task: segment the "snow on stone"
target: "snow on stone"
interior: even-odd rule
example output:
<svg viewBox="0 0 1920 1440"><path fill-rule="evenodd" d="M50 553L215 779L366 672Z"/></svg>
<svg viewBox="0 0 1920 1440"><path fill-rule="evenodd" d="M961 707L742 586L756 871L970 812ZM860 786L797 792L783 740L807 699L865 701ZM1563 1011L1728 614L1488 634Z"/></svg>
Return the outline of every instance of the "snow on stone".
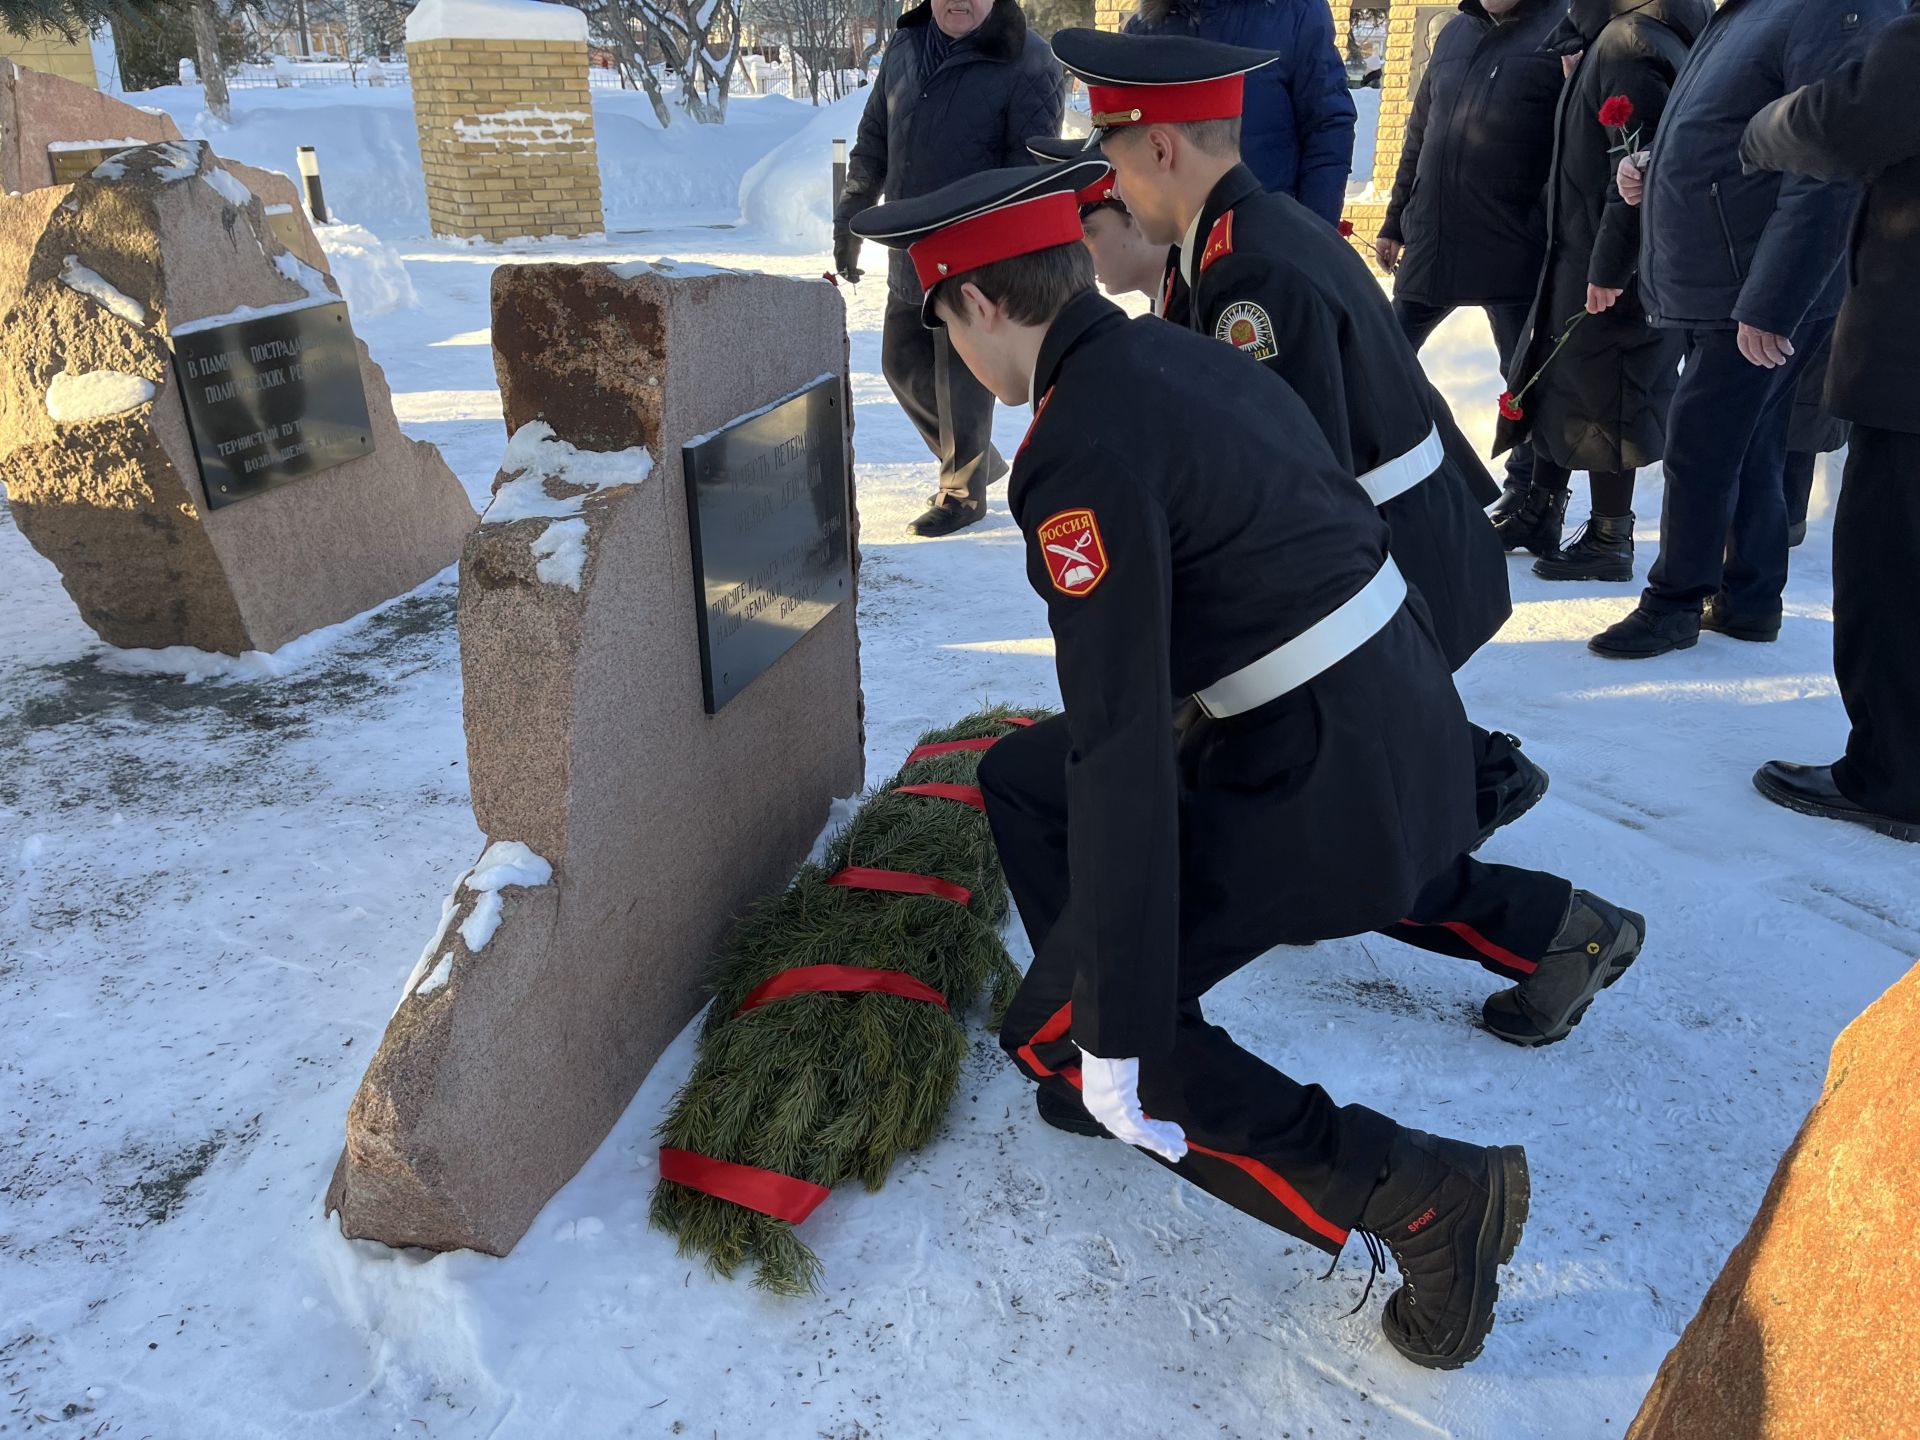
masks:
<svg viewBox="0 0 1920 1440"><path fill-rule="evenodd" d="M544 583L561 585L576 592L582 589L588 529L585 519L556 520L530 543L531 552L537 560L536 575Z"/></svg>
<svg viewBox="0 0 1920 1440"><path fill-rule="evenodd" d="M141 147L153 142L137 138L121 138L101 140L59 140L48 142L46 149L50 152L68 152L94 149L111 150L117 147L121 149Z"/></svg>
<svg viewBox="0 0 1920 1440"><path fill-rule="evenodd" d="M404 34L409 44L442 39L525 39L587 42L589 34L585 13L559 4L540 3L536 0L423 0L408 17Z"/></svg>
<svg viewBox="0 0 1920 1440"><path fill-rule="evenodd" d="M567 519L581 514L585 494L643 482L651 472L653 458L643 446L608 452L582 450L556 438L548 422L536 421L520 427L510 439L500 465L503 472L519 472L515 478L499 486L481 517L481 524L502 524L529 518ZM581 493L556 497L548 492L548 481L579 488Z"/></svg>
<svg viewBox="0 0 1920 1440"><path fill-rule="evenodd" d="M310 298L328 303L339 298L330 287L326 276L290 252L284 252L274 257L274 265L283 276L305 288Z"/></svg>
<svg viewBox="0 0 1920 1440"><path fill-rule="evenodd" d="M444 987L449 982L453 955L451 950L443 954L432 970L412 993L417 996L428 995Z"/></svg>
<svg viewBox="0 0 1920 1440"><path fill-rule="evenodd" d="M141 377L117 371L104 370L78 374L62 371L55 375L46 394L46 409L56 422L70 424L104 419L133 409L153 398L155 391L153 383Z"/></svg>
<svg viewBox="0 0 1920 1440"><path fill-rule="evenodd" d="M632 261L611 265L607 268L615 278L626 280L649 274L657 274L671 278L739 274L750 273L734 268L691 262L684 262L662 257L653 261Z"/></svg>
<svg viewBox="0 0 1920 1440"><path fill-rule="evenodd" d="M94 271L80 264L77 254L65 257L60 277L62 283L94 300L112 313L136 325L144 325L146 317L145 307L119 290Z"/></svg>
<svg viewBox="0 0 1920 1440"><path fill-rule="evenodd" d="M156 147L165 162L154 170L155 176L164 183L174 183L190 178L199 171L201 152L205 147L205 141L164 142Z"/></svg>
<svg viewBox="0 0 1920 1440"><path fill-rule="evenodd" d="M497 930L504 913L502 890L507 887L535 887L547 885L552 879L552 866L521 841L497 841L492 843L462 883L464 889L479 896L474 906L458 929L469 951L475 953L483 951Z"/></svg>
<svg viewBox="0 0 1920 1440"><path fill-rule="evenodd" d="M202 178L229 203L237 207L245 207L255 199L252 192L237 178L221 166L215 165L202 172Z"/></svg>
<svg viewBox="0 0 1920 1440"><path fill-rule="evenodd" d="M174 326L170 333L177 337L219 327L242 320L289 313L328 304L337 303L343 298L329 287L326 276L288 251L274 257L273 263L281 275L306 289L305 298L263 306L241 306L219 315L203 317Z"/></svg>
<svg viewBox="0 0 1920 1440"><path fill-rule="evenodd" d="M534 150L536 154L540 146L567 143L573 140L576 126L586 126L591 118L585 111L550 111L539 107L492 113L476 119L455 119L454 128L459 139L468 144L490 143Z"/></svg>
<svg viewBox="0 0 1920 1440"><path fill-rule="evenodd" d="M451 893L443 899L439 923L432 937L422 951L402 988L400 1001L396 1003L395 1010L415 993L433 964L435 955L446 938L453 918L458 910L459 894L471 871L466 871L455 882Z"/></svg>

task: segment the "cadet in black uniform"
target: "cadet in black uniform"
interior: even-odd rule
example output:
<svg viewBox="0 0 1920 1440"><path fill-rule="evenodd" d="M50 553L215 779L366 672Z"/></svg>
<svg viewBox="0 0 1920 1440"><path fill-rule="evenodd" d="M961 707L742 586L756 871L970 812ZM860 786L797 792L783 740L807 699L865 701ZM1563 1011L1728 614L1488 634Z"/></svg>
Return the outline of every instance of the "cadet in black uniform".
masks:
<svg viewBox="0 0 1920 1440"><path fill-rule="evenodd" d="M1305 400L1338 457L1350 464L1392 528L1392 552L1430 608L1448 662L1456 670L1502 623L1510 610L1504 550L1470 488L1495 493L1492 481L1466 446L1359 256L1318 218L1287 196L1267 194L1237 158L1242 75L1270 61L1267 53L1186 38L1133 36L1069 29L1055 34L1056 50L1066 68L1086 79L1104 153L1114 162L1120 197L1151 239L1182 229L1193 329L1222 339L1279 374ZM1473 959L1522 981L1517 990L1491 1000L1483 1013L1493 1033L1521 1045L1553 1043L1575 1025L1594 994L1634 959L1644 938L1645 920L1554 876L1514 867L1483 865L1464 854L1436 875L1392 934L1424 948ZM1545 776L1500 735L1474 728L1480 838L1531 806L1545 789ZM1571 1008L1546 999L1561 990L1538 973L1544 961L1578 952L1606 959L1566 992Z"/></svg>
<svg viewBox="0 0 1920 1440"><path fill-rule="evenodd" d="M1185 280L1194 290L1187 323L1260 359L1290 383L1319 421L1337 457L1351 466L1393 527L1395 557L1428 604L1447 659L1457 671L1511 614L1505 551L1481 508L1500 493L1405 342L1386 298L1351 245L1289 196L1267 193L1237 158L1242 75L1276 58L1265 52L1181 37L1147 37L1071 29L1056 34L1056 51L1065 66L1088 82L1098 137L1113 148L1122 198L1148 238L1177 242ZM1512 737L1475 728L1482 838L1531 808L1546 791L1546 774L1517 751ZM1180 147L1177 156L1155 156L1154 145Z"/></svg>
<svg viewBox="0 0 1920 1440"><path fill-rule="evenodd" d="M1179 246L1168 245L1161 281L1149 295L1153 314L1182 326L1188 325L1189 292L1181 266ZM1060 163L1087 158L1089 152L1098 155L1098 142L1046 137L1031 137L1026 142L1029 153L1044 161ZM1102 205L1125 206L1117 198L1110 170L1102 179L1083 189L1078 196L1083 224L1087 223L1093 210Z"/></svg>
<svg viewBox="0 0 1920 1440"><path fill-rule="evenodd" d="M1289 1079L1239 1047L1202 1013L1207 990L1273 946L1359 933L1403 916L1427 878L1470 842L1476 827L1467 726L1429 622L1386 552L1387 527L1285 383L1212 341L1148 316L1133 321L1095 292L1075 201L1097 159L1052 169L985 172L929 195L868 210L853 223L863 236L908 250L927 290L926 318L946 325L955 353L1006 404L1034 403L1034 419L1014 462L1008 500L1027 541L1028 580L1047 602L1065 714L1000 741L980 767L988 817L1036 957L1006 1020L1001 1043L1055 1100L1158 1156L1191 1182L1304 1241L1336 1254L1354 1228L1384 1240L1405 1277L1382 1319L1390 1343L1419 1364L1450 1369L1477 1356L1493 1320L1497 1266L1512 1254L1525 1220L1530 1186L1522 1150L1438 1139ZM1193 696L1176 728L1175 697Z"/></svg>

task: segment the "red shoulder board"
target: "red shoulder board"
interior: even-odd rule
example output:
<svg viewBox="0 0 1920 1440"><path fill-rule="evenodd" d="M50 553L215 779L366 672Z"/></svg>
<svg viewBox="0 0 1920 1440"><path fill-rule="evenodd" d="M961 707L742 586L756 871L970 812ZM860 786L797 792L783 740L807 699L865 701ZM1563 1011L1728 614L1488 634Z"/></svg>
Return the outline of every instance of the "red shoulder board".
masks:
<svg viewBox="0 0 1920 1440"><path fill-rule="evenodd" d="M1211 230L1200 259L1198 270L1202 272L1213 262L1232 253L1232 231L1233 211L1228 211L1217 220Z"/></svg>
<svg viewBox="0 0 1920 1440"><path fill-rule="evenodd" d="M1054 587L1063 594L1078 598L1091 593L1108 572L1110 562L1093 511L1081 508L1057 513L1041 523L1035 534Z"/></svg>

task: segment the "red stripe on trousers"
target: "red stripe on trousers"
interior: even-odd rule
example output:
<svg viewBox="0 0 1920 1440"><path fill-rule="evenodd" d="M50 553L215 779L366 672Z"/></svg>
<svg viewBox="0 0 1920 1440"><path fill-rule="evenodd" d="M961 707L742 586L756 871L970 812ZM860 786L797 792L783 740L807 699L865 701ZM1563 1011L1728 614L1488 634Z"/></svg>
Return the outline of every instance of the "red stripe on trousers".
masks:
<svg viewBox="0 0 1920 1440"><path fill-rule="evenodd" d="M1524 974L1536 972L1538 962L1526 959L1490 940L1471 926L1462 921L1424 922L1405 919L1401 923L1422 928L1443 928L1454 934L1478 953L1500 965Z"/></svg>
<svg viewBox="0 0 1920 1440"><path fill-rule="evenodd" d="M1300 1192L1270 1167L1251 1157L1226 1152L1203 1145L1189 1138L1187 1142L1190 1149L1232 1165L1253 1179L1306 1227L1336 1244L1344 1244L1350 1232L1320 1216ZM1018 1053L1021 1059L1042 1076L1051 1077L1056 1073L1039 1061L1034 1051L1034 1046L1062 1039L1071 1028L1071 1002L1051 1017ZM1083 1089L1079 1068L1067 1067L1057 1074L1077 1090Z"/></svg>

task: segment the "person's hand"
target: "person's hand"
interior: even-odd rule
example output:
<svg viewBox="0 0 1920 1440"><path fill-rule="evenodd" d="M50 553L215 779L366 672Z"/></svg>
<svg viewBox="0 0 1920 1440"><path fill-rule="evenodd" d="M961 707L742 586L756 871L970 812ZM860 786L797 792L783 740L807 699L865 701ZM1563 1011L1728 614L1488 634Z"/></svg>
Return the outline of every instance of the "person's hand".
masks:
<svg viewBox="0 0 1920 1440"><path fill-rule="evenodd" d="M1649 153L1644 150L1622 158L1617 173L1617 185L1623 200L1630 206L1639 206L1642 202L1645 186L1645 177Z"/></svg>
<svg viewBox="0 0 1920 1440"><path fill-rule="evenodd" d="M1586 301L1586 309L1589 314L1600 314L1611 308L1620 298L1623 293L1623 289L1602 287L1589 284L1587 288Z"/></svg>
<svg viewBox="0 0 1920 1440"><path fill-rule="evenodd" d="M1404 243L1381 236L1375 243L1375 251L1377 262L1383 271L1390 274L1395 272L1404 252Z"/></svg>
<svg viewBox="0 0 1920 1440"><path fill-rule="evenodd" d="M1150 1151L1173 1163L1183 1159L1188 1149L1184 1134L1177 1124L1151 1120L1144 1115L1138 1097L1139 1060L1135 1059L1102 1059L1082 1050L1082 1099L1087 1111L1117 1139Z"/></svg>
<svg viewBox="0 0 1920 1440"><path fill-rule="evenodd" d="M1771 369L1785 364L1795 353L1794 347L1787 337L1764 331L1744 323L1739 323L1737 343L1743 357L1755 366Z"/></svg>
<svg viewBox="0 0 1920 1440"><path fill-rule="evenodd" d="M834 234L833 249L835 270L850 283L858 284L863 274L858 264L861 243L859 237L847 230Z"/></svg>

